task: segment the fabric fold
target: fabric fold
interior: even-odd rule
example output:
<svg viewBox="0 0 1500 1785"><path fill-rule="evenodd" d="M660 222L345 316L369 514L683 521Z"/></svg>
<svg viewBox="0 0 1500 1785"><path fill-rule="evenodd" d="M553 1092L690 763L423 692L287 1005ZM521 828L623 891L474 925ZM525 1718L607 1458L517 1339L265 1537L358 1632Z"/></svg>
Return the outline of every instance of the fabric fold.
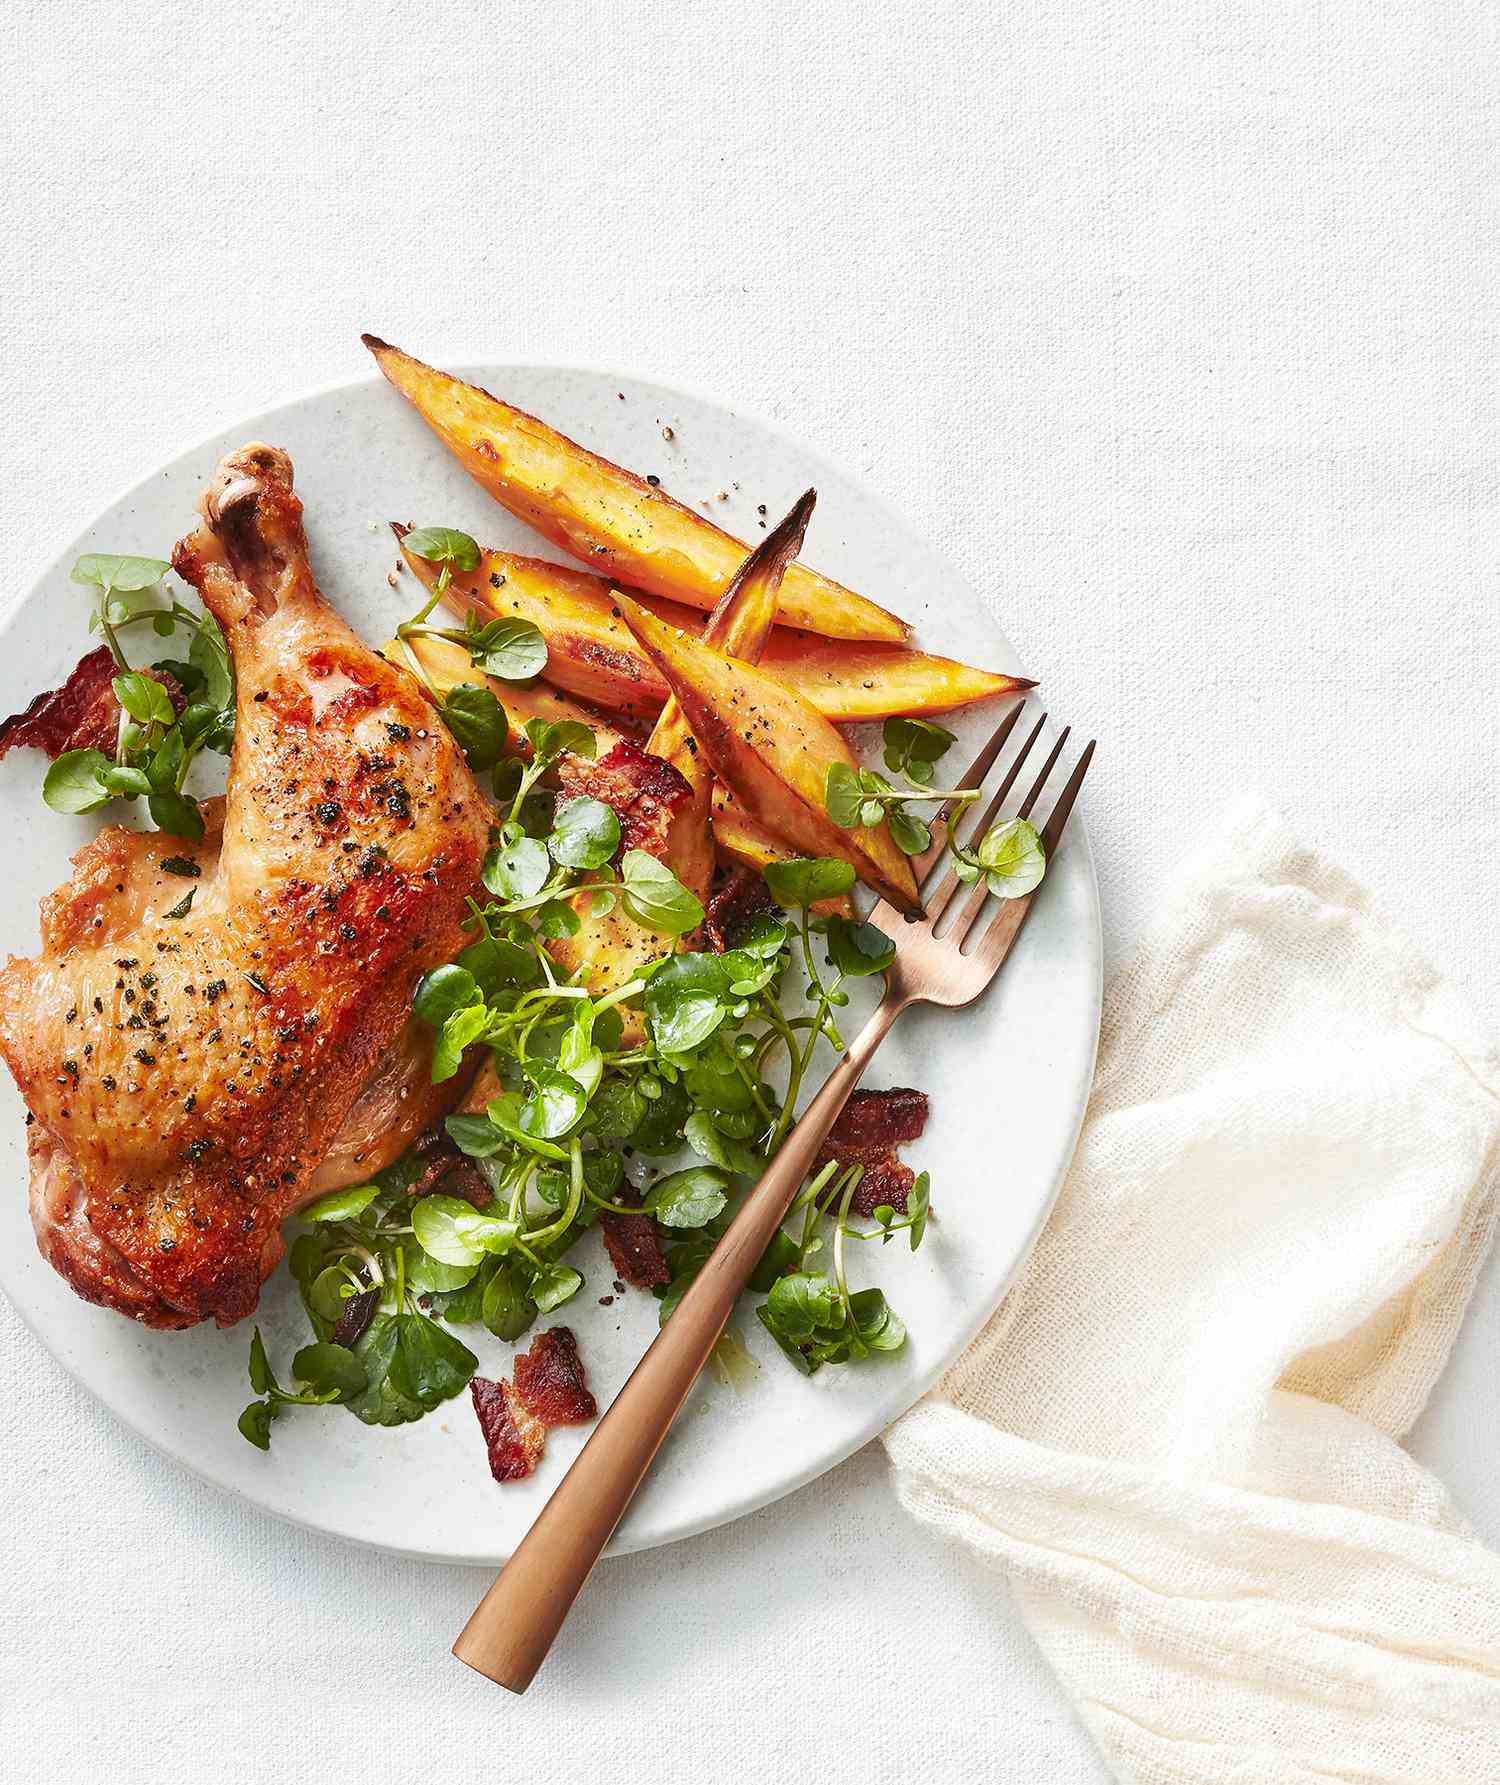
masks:
<svg viewBox="0 0 1500 1785"><path fill-rule="evenodd" d="M1461 1785L1500 1778L1500 1559L1473 1537L1439 1483L1399 1447L1445 1361L1494 1230L1500 1174L1500 1071L1445 984L1402 941L1351 878L1300 845L1276 815L1246 804L1187 868L1178 899L1106 992L1098 1076L1070 1177L1028 1267L987 1329L934 1392L886 1435L902 1501L921 1519L970 1546L1012 1579L1028 1622L1117 1776L1139 1785L1267 1785L1313 1779Z"/></svg>

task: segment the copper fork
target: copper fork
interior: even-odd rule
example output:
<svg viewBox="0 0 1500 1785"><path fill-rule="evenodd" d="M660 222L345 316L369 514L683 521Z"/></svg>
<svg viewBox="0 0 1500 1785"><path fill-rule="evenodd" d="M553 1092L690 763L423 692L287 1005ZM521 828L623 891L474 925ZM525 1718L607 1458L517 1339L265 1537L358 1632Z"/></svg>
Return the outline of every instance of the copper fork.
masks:
<svg viewBox="0 0 1500 1785"><path fill-rule="evenodd" d="M929 897L923 915L909 919L882 900L869 917L897 943L881 1003L788 1136L677 1307L603 1417L524 1539L472 1615L452 1650L460 1660L516 1693L524 1692L545 1657L584 1582L626 1510L733 1311L737 1300L810 1171L819 1148L896 1018L914 1002L957 1008L978 999L1004 962L1036 894L1004 901L967 951L963 948L989 896L982 876L945 926L942 921L962 883L951 867ZM975 844L994 821L1045 725L1044 713L1032 727L979 820L970 820L971 805L951 802L932 824L932 846L912 863L920 887L946 848L950 824ZM1049 861L1056 849L1094 751L1091 741L1080 756L1040 833ZM958 782L962 789L979 788L1023 716L1024 702L1013 709ZM1015 816L1030 817L1068 740L1066 728L1057 738Z"/></svg>

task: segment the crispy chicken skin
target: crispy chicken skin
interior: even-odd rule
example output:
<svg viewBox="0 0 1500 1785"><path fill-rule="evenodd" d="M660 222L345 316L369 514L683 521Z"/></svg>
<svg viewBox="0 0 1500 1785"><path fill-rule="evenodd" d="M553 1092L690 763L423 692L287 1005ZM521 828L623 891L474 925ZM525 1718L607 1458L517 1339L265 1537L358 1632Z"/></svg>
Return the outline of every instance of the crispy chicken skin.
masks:
<svg viewBox="0 0 1500 1785"><path fill-rule="evenodd" d="M464 945L460 923L483 856L490 813L456 747L412 683L359 642L315 588L286 454L254 444L226 457L202 500L203 525L177 546L173 562L223 628L238 673L237 728L223 808L209 810L201 844L109 829L78 853L73 879L43 902L41 956L0 968L0 1049L32 1114L33 1217L43 1251L82 1296L157 1326L185 1326L211 1316L224 1326L246 1316L282 1250L280 1220L329 1180L319 1169L345 1155L369 1169L371 1111L393 1111L402 1087L426 1076L407 1021L415 981ZM195 880L162 872L165 855L188 855L201 869ZM196 894L185 917L166 917L192 885Z"/></svg>

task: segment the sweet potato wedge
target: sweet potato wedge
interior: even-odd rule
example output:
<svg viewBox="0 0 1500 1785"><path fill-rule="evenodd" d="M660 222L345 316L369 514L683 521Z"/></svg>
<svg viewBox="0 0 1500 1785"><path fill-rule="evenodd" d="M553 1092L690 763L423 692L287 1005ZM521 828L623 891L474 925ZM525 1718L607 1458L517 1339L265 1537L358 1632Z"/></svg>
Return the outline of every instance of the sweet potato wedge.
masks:
<svg viewBox="0 0 1500 1785"><path fill-rule="evenodd" d="M750 548L659 489L576 443L543 422L476 387L426 365L376 337L361 338L392 385L403 394L474 479L510 511L593 568L645 590L704 611L712 610L739 570ZM829 578L798 564L790 567L778 603L783 621L828 636L903 642L908 630L899 618Z"/></svg>
<svg viewBox="0 0 1500 1785"><path fill-rule="evenodd" d="M532 557L488 550L475 572L454 574L444 600L454 613L524 618L539 626L549 650L546 679L577 697L629 716L648 716L658 711L667 691L663 679L620 618L615 587L605 579ZM896 645L829 639L797 629L775 625L766 641L760 664L835 722L877 719L897 714L930 715L1025 689L1031 682ZM656 596L637 596L643 606L675 629L692 632L697 622L694 610ZM403 550L408 565L430 589L440 568ZM399 541L407 529L392 524Z"/></svg>
<svg viewBox="0 0 1500 1785"><path fill-rule="evenodd" d="M663 857L681 882L706 906L716 858L711 825L713 778L707 763L702 760L679 702L669 696L644 749L679 773L690 789L690 797L673 812L666 828ZM772 627L781 580L801 544L814 499L810 491L746 561L704 627L704 638L720 648L758 655ZM650 961L683 945L684 939L656 933L632 921L618 909L601 918L586 920L576 935L553 942L550 953L591 987L614 989L631 981Z"/></svg>
<svg viewBox="0 0 1500 1785"><path fill-rule="evenodd" d="M806 855L840 857L851 862L861 877L900 910L917 910L919 897L909 862L896 846L885 825L844 831L828 817L823 801L827 767L836 760L857 767L850 748L833 726L801 697L762 671L669 627L622 593L617 599L627 623L671 687L715 773L735 792L750 818Z"/></svg>

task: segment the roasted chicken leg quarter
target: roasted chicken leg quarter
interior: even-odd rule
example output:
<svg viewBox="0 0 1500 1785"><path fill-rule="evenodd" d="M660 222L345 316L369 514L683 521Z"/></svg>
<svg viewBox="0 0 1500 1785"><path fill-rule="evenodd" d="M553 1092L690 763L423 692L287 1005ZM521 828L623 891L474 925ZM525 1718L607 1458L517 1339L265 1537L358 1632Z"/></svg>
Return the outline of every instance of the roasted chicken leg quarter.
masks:
<svg viewBox="0 0 1500 1785"><path fill-rule="evenodd" d="M253 444L224 459L201 503L203 524L177 546L173 562L223 628L237 673L237 727L222 814L210 807L191 910L171 919L185 882L161 872L161 857L184 853L177 838L108 829L78 854L73 878L42 904L42 954L0 968L0 1049L31 1112L32 1211L43 1252L83 1296L159 1327L242 1319L281 1253L280 1221L311 1194L323 1163L364 1156L346 1129L379 1108L390 1118L406 1071L420 1115L426 1063L411 1073L410 999L419 976L463 947L461 920L485 850L490 812L455 745L411 681L360 643L315 587L286 454Z"/></svg>

